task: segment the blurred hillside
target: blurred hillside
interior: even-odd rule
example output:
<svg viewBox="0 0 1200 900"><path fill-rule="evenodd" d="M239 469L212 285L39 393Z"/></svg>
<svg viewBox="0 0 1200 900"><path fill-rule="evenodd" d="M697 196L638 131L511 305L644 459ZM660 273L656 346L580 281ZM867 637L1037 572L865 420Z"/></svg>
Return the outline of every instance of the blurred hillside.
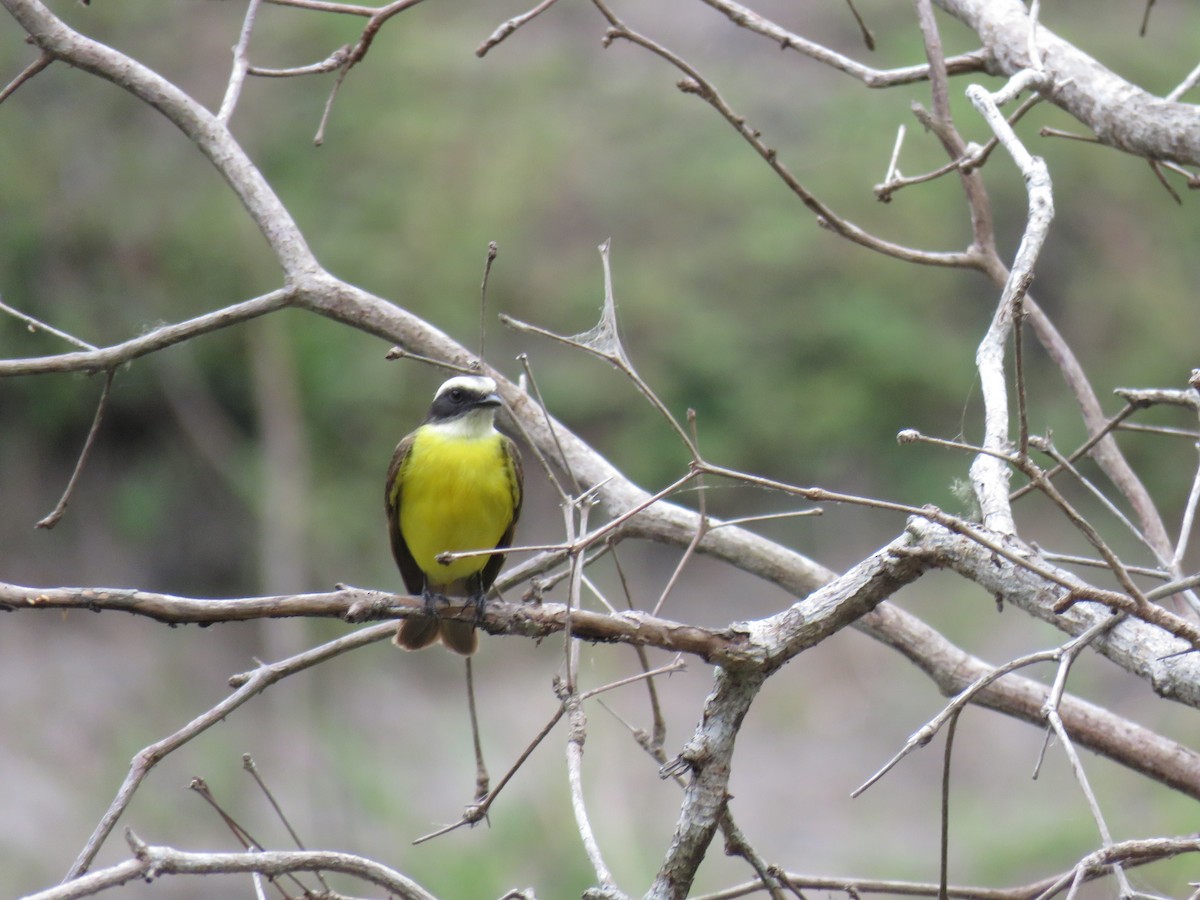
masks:
<svg viewBox="0 0 1200 900"><path fill-rule="evenodd" d="M980 430L973 356L1000 292L977 274L914 267L877 256L828 234L709 107L675 89L676 72L628 44L602 48L603 20L586 4L560 4L479 60L473 50L522 3L426 3L393 20L339 91L321 147L312 144L333 78L250 79L233 127L331 271L420 315L471 347L478 346L479 287L488 240L500 245L488 292L487 358L514 378L526 353L550 410L649 490L678 478L688 457L633 389L602 363L504 329L497 312L571 335L595 324L603 292L597 244L612 237L615 288L627 351L674 413L697 410L700 446L712 461L782 480L961 511L954 487L968 460L944 451L895 445L901 428L975 440ZM170 349L120 370L99 441L65 519L51 532L33 530L70 479L102 385L77 375L0 380L0 579L20 584L125 586L208 597L325 589L337 582L397 590L382 519L382 480L394 443L421 418L440 374L411 362L385 362L386 344L326 321L288 312ZM225 848L232 841L180 786L202 773L256 821L270 822L239 780L240 753L250 750L285 792L308 843L376 855L448 897L496 896L525 879L545 897L576 895L590 875L571 829L559 745L544 746L484 827L413 850L407 841L458 815L473 776L456 661L435 653L407 657L379 646L284 685L156 771L128 819L148 840ZM280 277L263 241L204 158L167 124L119 90L83 73L52 65L0 106L0 300L97 346L272 290ZM224 697L226 677L347 630L337 623L292 622L171 631L143 620L0 616L2 699L0 867L21 891L48 885L65 871L123 777L129 757ZM1074 128L1059 111L1038 107L1018 127L1053 175L1057 213L1033 291L1074 347L1102 398L1119 386L1181 386L1197 361L1193 314L1200 234L1192 195L1177 206L1144 162L1075 142L1037 138L1039 127ZM779 808L750 813L753 836L815 870L929 879L936 850L936 759L922 759L853 808L844 799L940 702L926 682L857 635L841 635L792 667L751 726L801 759ZM911 103L930 104L925 84L877 92L745 33L699 3L621 4L628 21L697 65L821 198L862 227L914 247L961 250L970 238L956 181L943 180L875 201L900 122L909 128L899 167L910 175L944 163L938 143L912 120ZM245 4L166 0L150 5L98 3L55 10L76 27L143 60L212 108L219 106ZM1131 80L1164 94L1194 66L1200 18L1185 4L1156 6L1147 38L1136 38L1140 6L1076 0L1046 7L1042 21ZM555 708L548 686L559 648L490 640L481 664L502 675L481 699L495 777ZM870 54L843 5L779 3L760 7L788 27L883 69L924 59L909 4L858 3L880 43ZM646 797L597 797L618 877L640 885L652 874L676 804L646 759ZM257 66L303 66L356 39L362 21L264 6L250 55ZM837 570L900 530L901 518L831 509L824 517L763 525L763 532ZM996 621L989 599L932 596L925 585L913 608L984 657L1055 639L1027 622ZM699 561L675 595L693 621L720 623L779 610L789 598ZM1083 837L1028 820L987 859L959 861L976 878L1044 875L1063 843L1091 846L1082 814ZM1060 378L1030 340L1031 426L1069 449L1084 434ZM1189 447L1130 441L1131 457L1172 522L1187 498ZM1026 779L1041 735L979 714L974 740L1013 745L1010 791L1049 791L1066 772ZM1021 180L998 151L985 171L1004 252L1015 250L1026 212ZM556 501L527 462L530 494L521 540L554 541L562 535ZM677 704L670 742L688 737L711 677L695 665L665 688ZM678 554L631 546L621 564L652 604ZM59 353L63 342L0 314L0 356ZM708 511L737 516L794 508L786 498L716 486ZM0 71L5 82L33 59L17 28L0 17ZM818 808L877 852L846 858L809 816ZM628 736L597 708L595 746L628 764ZM1079 676L1136 710L1146 693L1100 670ZM953 82L959 127L974 141L989 136L961 97L966 79ZM920 803L922 828L900 839L877 829ZM1174 796L1147 790L1138 802L1184 821ZM948 53L975 49L962 27L944 22ZM713 861L708 889L746 874L732 863ZM988 803L967 803L970 827L996 828ZM183 884L123 892L122 896L194 896ZM619 671L606 653L595 653L592 679ZM595 749L598 796L610 757ZM620 582L611 568L596 576L618 598Z"/></svg>

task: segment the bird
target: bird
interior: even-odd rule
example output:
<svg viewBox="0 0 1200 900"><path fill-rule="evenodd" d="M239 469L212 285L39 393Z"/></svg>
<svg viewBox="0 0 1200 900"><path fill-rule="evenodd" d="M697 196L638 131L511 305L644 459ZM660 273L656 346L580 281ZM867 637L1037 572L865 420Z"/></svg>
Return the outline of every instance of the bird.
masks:
<svg viewBox="0 0 1200 900"><path fill-rule="evenodd" d="M477 621L482 615L486 596L504 562L504 553L468 556L443 563L436 558L443 553L510 548L522 506L523 474L520 452L512 439L495 429L495 414L502 404L494 379L480 375L458 375L444 382L437 390L425 421L397 444L386 477L386 514L392 552L408 593L423 597L426 615L403 619L392 642L403 649L416 650L440 640L446 647L467 657L478 649ZM465 598L475 609L476 621L437 617L437 607L452 597Z"/></svg>

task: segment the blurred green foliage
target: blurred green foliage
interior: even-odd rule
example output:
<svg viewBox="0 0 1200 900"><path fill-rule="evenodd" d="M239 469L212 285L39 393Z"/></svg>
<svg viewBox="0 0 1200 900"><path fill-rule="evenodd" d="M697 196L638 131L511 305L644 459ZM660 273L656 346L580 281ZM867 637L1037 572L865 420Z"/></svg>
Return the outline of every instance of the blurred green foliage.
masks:
<svg viewBox="0 0 1200 900"><path fill-rule="evenodd" d="M233 128L330 270L411 310L471 347L477 346L479 284L488 240L501 245L488 295L488 358L513 377L525 352L551 410L648 489L680 475L687 455L629 384L603 363L500 327L497 311L566 334L585 332L597 319L603 289L596 245L611 236L615 289L626 351L677 417L696 409L701 449L714 461L783 480L960 509L952 490L967 461L946 451L895 446L901 428L972 440L980 435L973 355L1000 293L977 274L913 267L874 255L828 234L712 110L673 87L678 73L628 44L601 49L602 21L585 5L561 4L479 60L473 48L522 5L423 3L387 25L337 95L321 148L312 143L333 78L249 79ZM327 322L289 312L137 361L119 371L106 421L70 513L53 535L30 531L65 486L87 431L101 384L76 374L0 381L0 578L20 583L123 583L184 594L237 595L283 589L263 581L262 534L279 524L264 499L265 471L279 464L263 434L267 394L253 364L269 351L263 328L278 328L286 351L266 367L296 374L296 407L281 409L304 439L305 454L291 484L304 495L302 584L317 590L338 581L397 587L381 521L381 480L393 445L420 417L440 376L411 363L385 363L383 342ZM97 346L269 291L279 280L264 243L208 163L159 117L113 87L55 64L0 106L0 290L3 301ZM1075 349L1104 399L1115 386L1180 386L1196 361L1192 308L1200 267L1194 197L1177 207L1144 164L1103 148L1036 138L1039 126L1074 127L1060 112L1039 106L1019 129L1051 166L1057 213L1033 290ZM630 21L672 46L712 78L803 182L843 215L902 244L960 250L970 240L959 190L952 178L902 191L886 206L873 199L901 121L909 127L900 167L908 175L942 164L938 143L911 119L910 102L929 103L926 85L876 92L741 32L698 4L625 4ZM219 105L243 4L173 2L63 6L60 13L83 30L144 60L212 107ZM1191 67L1200 23L1187 9L1156 8L1150 37L1137 42L1128 4L1073 2L1043 9L1044 21L1149 89L1166 90ZM534 836L547 860L526 868L562 879L545 896L576 894L590 877L575 840L519 806L505 814L524 821L491 832L508 849L438 881L446 896L484 896ZM256 65L309 64L356 37L361 21L264 6L251 52ZM771 534L836 567L868 553L897 523L831 527L815 520L767 527ZM1054 366L1029 342L1031 425L1069 448L1083 432ZM1179 513L1193 462L1185 450L1135 438L1126 446L1169 518ZM922 53L910 10L864 4L882 66L913 63ZM1002 250L1011 254L1024 223L1025 191L1000 150L986 169ZM801 11L781 3L780 19L857 57L870 59L840 3ZM64 350L60 340L0 316L0 356L38 355ZM710 510L729 515L795 507L788 499L745 490L712 489ZM0 70L7 80L33 58L10 23L0 21ZM345 786L374 816L400 802L363 777ZM362 746L333 732L324 751L355 773ZM954 111L969 140L987 136L954 82ZM557 515L550 504L528 529L553 537ZM995 846L999 880L1029 842L1011 850ZM965 30L946 23L950 51L973 49ZM411 870L433 879L445 856Z"/></svg>
<svg viewBox="0 0 1200 900"><path fill-rule="evenodd" d="M716 461L784 479L948 504L957 460L891 443L900 428L974 437L972 353L998 292L976 275L917 268L871 255L822 231L735 134L698 101L675 92L669 68L626 44L598 49L595 18L575 10L544 17L480 61L470 53L486 30L476 10L432 4L398 21L338 94L321 148L311 144L331 78L249 80L234 126L331 271L403 304L472 346L477 343L477 287L487 240L501 243L489 307L570 334L593 323L602 290L594 245L611 235L621 326L634 363L677 415L696 409L703 449ZM264 245L206 163L162 121L120 92L77 73L34 79L4 110L11 132L39 136L0 147L4 170L24 174L3 184L4 296L13 304L93 343L106 343L267 290L277 278ZM1058 187L1059 219L1039 270L1038 295L1073 342L1102 393L1120 383L1178 383L1189 365L1183 332L1163 326L1182 314L1194 263L1179 248L1196 234L1141 164L1102 150L1043 140ZM907 117L907 103L925 100L923 86L871 93L792 54L763 54L761 43L699 13L675 44L714 78L800 177L841 213L903 243L949 249L964 245L964 217L953 180L907 190L882 207L870 195L900 121L910 124L901 166L908 173L939 164L939 148ZM302 384L303 419L315 478L314 545L355 537L360 554L369 542L342 501L417 416L436 377L403 365L381 366L378 342L294 315L285 324ZM515 375L512 352L527 352L552 409L648 487L672 479L686 457L618 378L598 374L604 365L504 331L492 320L489 337L493 361ZM132 22L118 8L71 10L81 27L143 56L210 103L218 103L236 7L167 3ZM132 471L109 485L152 533L187 504L188 444L169 437L153 362L138 362L120 374L114 414L164 434L155 448L174 494L149 503L145 477ZM230 332L161 355L161 367L187 352L211 398L251 447L257 426L247 361L255 339ZM62 450L45 464L61 471L94 398L72 377L6 383L6 408ZM356 21L266 7L251 51L257 63L282 66L310 61L356 35ZM1034 357L1036 426L1073 441L1080 432L1048 366ZM998 161L989 170L1002 245L1019 234L1024 199L1017 178ZM58 343L7 321L0 333L7 354L50 352ZM194 52L164 55L155 38L183 22ZM907 31L879 53L900 63L920 51ZM724 491L717 508L746 512L762 498ZM1126 43L1110 22L1094 35L1109 56ZM830 15L806 26L853 39L845 23ZM983 137L956 90L956 110L968 137ZM130 435L109 429L97 451L117 453ZM1063 117L1040 109L1030 116L1024 133ZM949 28L949 49L969 49L962 35ZM1099 182L1115 197L1090 204ZM1104 352L1119 334L1122 353Z"/></svg>

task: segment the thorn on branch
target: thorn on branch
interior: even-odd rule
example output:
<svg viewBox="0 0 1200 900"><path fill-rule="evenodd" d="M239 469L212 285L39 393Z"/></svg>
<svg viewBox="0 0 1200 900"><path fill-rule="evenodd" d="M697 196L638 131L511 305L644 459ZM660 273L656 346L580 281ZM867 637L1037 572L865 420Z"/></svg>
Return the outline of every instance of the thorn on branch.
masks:
<svg viewBox="0 0 1200 900"><path fill-rule="evenodd" d="M693 764L681 754L659 768L659 777L664 780L678 776L681 776L691 769Z"/></svg>
<svg viewBox="0 0 1200 900"><path fill-rule="evenodd" d="M147 862L149 858L148 848L147 844L139 838L130 826L125 829L125 838L133 853L136 858L143 862Z"/></svg>

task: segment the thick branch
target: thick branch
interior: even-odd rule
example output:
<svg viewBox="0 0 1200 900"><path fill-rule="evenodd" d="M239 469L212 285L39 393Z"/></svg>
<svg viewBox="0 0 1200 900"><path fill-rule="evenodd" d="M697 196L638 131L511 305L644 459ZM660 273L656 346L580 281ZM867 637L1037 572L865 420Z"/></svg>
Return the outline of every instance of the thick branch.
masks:
<svg viewBox="0 0 1200 900"><path fill-rule="evenodd" d="M423 599L354 588L326 593L228 599L194 599L127 589L63 588L40 589L0 583L0 610L61 609L127 612L170 624L203 624L301 616L339 618L354 622L425 615ZM572 609L570 619L572 633L580 639L598 642L618 642L688 653L711 663L739 664L745 661L747 650L746 634L736 627L728 630L707 629L659 618L635 610L615 615ZM490 633L542 638L562 631L568 619L566 606L555 603L517 603L493 601L488 604L481 627ZM467 606L443 612L448 615L474 616L473 607Z"/></svg>
<svg viewBox="0 0 1200 900"><path fill-rule="evenodd" d="M1052 102L1089 127L1103 143L1138 156L1200 166L1200 107L1161 99L1119 77L1090 56L1041 25L1035 38L1048 86L1041 92ZM1034 65L1029 56L1029 13L1022 0L935 0L939 7L966 24L984 40L991 72L1011 76Z"/></svg>
<svg viewBox="0 0 1200 900"><path fill-rule="evenodd" d="M734 631L744 630L754 651L745 665L718 667L714 687L707 700L701 722L674 765L687 767L691 772L671 845L647 898L682 898L688 895L696 870L704 857L725 809L734 744L744 717L766 678L803 650L813 646L869 611L905 584L914 580L932 564L922 554L910 552L911 539L905 534L791 608L768 619L730 627Z"/></svg>
<svg viewBox="0 0 1200 900"><path fill-rule="evenodd" d="M1063 588L1043 576L989 551L977 543L931 522L915 519L910 522L910 528L919 538L920 546L949 568L977 584L983 589L1070 634L1078 635L1112 613L1107 608L1091 602L1078 602L1061 612L1055 611L1055 600L1064 596ZM1093 648L1121 667L1147 681L1158 694L1200 709L1200 657L1188 642L1173 636L1161 627L1129 617L1093 642ZM1079 581L1082 594L1086 596L1089 588ZM1069 573L1061 572L1063 578L1076 581ZM1052 568L1043 559L1038 567ZM1155 607L1164 617L1171 614Z"/></svg>

